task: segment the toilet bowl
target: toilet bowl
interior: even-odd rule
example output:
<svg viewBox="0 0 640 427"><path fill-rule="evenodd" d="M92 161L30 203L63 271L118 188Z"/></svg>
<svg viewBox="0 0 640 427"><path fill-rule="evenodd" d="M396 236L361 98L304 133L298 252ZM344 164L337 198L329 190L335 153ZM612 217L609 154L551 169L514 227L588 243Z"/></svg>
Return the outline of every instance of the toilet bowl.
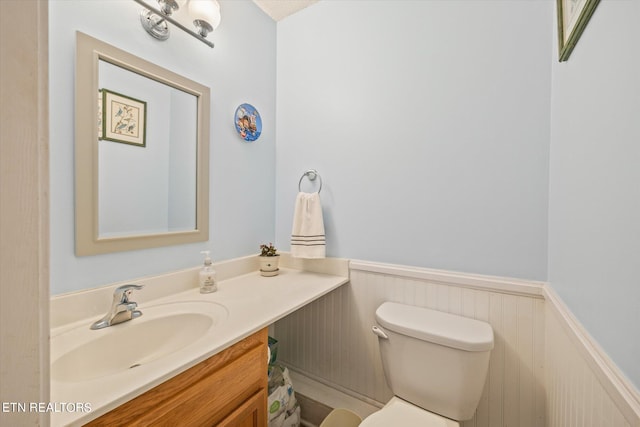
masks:
<svg viewBox="0 0 640 427"><path fill-rule="evenodd" d="M456 427L462 421L472 418L482 393L487 373L490 354L494 344L493 331L488 323L434 310L385 301L376 311L376 324L372 329L377 336L386 380L395 396L382 409L366 418L359 426L366 427L413 426L428 427Z"/></svg>

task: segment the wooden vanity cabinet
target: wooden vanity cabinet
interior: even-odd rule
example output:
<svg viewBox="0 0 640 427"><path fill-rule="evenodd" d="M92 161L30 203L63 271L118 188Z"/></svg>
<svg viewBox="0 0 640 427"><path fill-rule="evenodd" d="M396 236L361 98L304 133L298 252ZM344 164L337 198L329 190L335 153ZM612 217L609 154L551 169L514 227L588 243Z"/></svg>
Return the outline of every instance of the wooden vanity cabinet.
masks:
<svg viewBox="0 0 640 427"><path fill-rule="evenodd" d="M267 427L267 346L268 334L265 328L217 354L94 420L86 425L91 426L178 426Z"/></svg>

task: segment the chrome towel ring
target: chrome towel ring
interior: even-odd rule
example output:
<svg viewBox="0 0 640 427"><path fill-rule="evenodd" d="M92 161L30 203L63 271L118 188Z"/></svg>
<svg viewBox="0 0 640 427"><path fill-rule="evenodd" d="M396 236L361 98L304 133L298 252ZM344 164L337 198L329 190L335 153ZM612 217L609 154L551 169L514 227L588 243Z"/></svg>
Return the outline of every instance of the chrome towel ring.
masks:
<svg viewBox="0 0 640 427"><path fill-rule="evenodd" d="M306 177L311 181L315 181L316 178L320 179L319 180L319 187L317 192L320 193L322 186L322 180L317 170L311 169L304 172L299 181L299 191L302 191L301 186L302 180Z"/></svg>

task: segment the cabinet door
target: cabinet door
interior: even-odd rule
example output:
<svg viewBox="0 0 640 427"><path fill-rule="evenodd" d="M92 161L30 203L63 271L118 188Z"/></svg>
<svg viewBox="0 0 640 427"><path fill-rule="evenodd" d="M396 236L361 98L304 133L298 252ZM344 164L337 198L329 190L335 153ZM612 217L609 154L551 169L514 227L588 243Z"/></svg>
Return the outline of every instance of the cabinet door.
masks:
<svg viewBox="0 0 640 427"><path fill-rule="evenodd" d="M265 328L158 386L88 423L89 427L108 427L117 426L138 427L210 426L225 425L231 427L248 425L266 427L267 423L266 407L267 403L267 344L268 334ZM251 420L255 420L255 424L240 424ZM244 412L239 409L247 407ZM236 419L230 416L236 414Z"/></svg>
<svg viewBox="0 0 640 427"><path fill-rule="evenodd" d="M266 415L267 398L266 391L263 389L247 400L227 417L219 423L217 427L266 427L267 413Z"/></svg>

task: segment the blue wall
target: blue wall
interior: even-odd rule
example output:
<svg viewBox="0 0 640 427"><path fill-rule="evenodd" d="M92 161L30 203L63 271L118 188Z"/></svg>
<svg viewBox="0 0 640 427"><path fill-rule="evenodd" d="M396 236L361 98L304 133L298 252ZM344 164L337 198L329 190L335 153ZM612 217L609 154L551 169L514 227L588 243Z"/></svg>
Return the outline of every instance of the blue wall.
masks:
<svg viewBox="0 0 640 427"><path fill-rule="evenodd" d="M601 2L568 63L558 63L554 2L382 1L323 1L278 24L276 239L279 247L288 247L294 197L301 172L309 168L319 169L324 181L322 193L329 254L333 256L549 281L577 317L636 386L640 385L640 234L640 52L639 1Z"/></svg>
<svg viewBox="0 0 640 427"><path fill-rule="evenodd" d="M550 281L567 305L636 386L640 385L640 371L636 362L640 354L640 262L640 144L640 82L638 0L602 1L568 62L557 63L554 2L456 1L322 1L280 22L277 26L250 1L222 1L222 25L212 36L218 47L212 50L178 31L165 44L153 40L139 27L137 5L130 1L55 1L50 3L51 145L51 281L54 294L199 264L199 251L212 246L215 259L225 259L254 253L258 242L274 240L281 249L288 249L293 205L301 173L316 167L324 178L322 191L329 255L351 258ZM211 241L207 243L80 258L73 251L73 69L76 28L212 87ZM242 102L251 102L262 112L263 136L253 145L240 142L231 123L234 109Z"/></svg>
<svg viewBox="0 0 640 427"><path fill-rule="evenodd" d="M640 50L639 1L605 1L600 3L568 62L553 64L549 229L549 281L579 320L631 380L640 388L640 250Z"/></svg>
<svg viewBox="0 0 640 427"><path fill-rule="evenodd" d="M323 1L278 23L276 239L280 247L288 248L295 195L300 175L308 168L318 168L324 183L321 195L325 215L328 255L478 273L546 280L549 123L552 7L548 2L380 1Z"/></svg>
<svg viewBox="0 0 640 427"><path fill-rule="evenodd" d="M139 21L140 6L129 0L89 1L69 0L49 2L50 45L51 249L51 287L52 295L199 265L202 260L199 251L211 248L214 259L223 260L258 252L258 243L274 240L275 122L276 24L250 1L221 1L222 24L210 37L217 47L211 49L180 30L174 29L169 41L159 42L143 31ZM210 87L211 91L211 121L210 242L77 258L74 253L74 92L75 36L76 29ZM260 111L263 122L263 132L259 140L249 145L236 135L233 120L236 107L243 102L252 103Z"/></svg>

